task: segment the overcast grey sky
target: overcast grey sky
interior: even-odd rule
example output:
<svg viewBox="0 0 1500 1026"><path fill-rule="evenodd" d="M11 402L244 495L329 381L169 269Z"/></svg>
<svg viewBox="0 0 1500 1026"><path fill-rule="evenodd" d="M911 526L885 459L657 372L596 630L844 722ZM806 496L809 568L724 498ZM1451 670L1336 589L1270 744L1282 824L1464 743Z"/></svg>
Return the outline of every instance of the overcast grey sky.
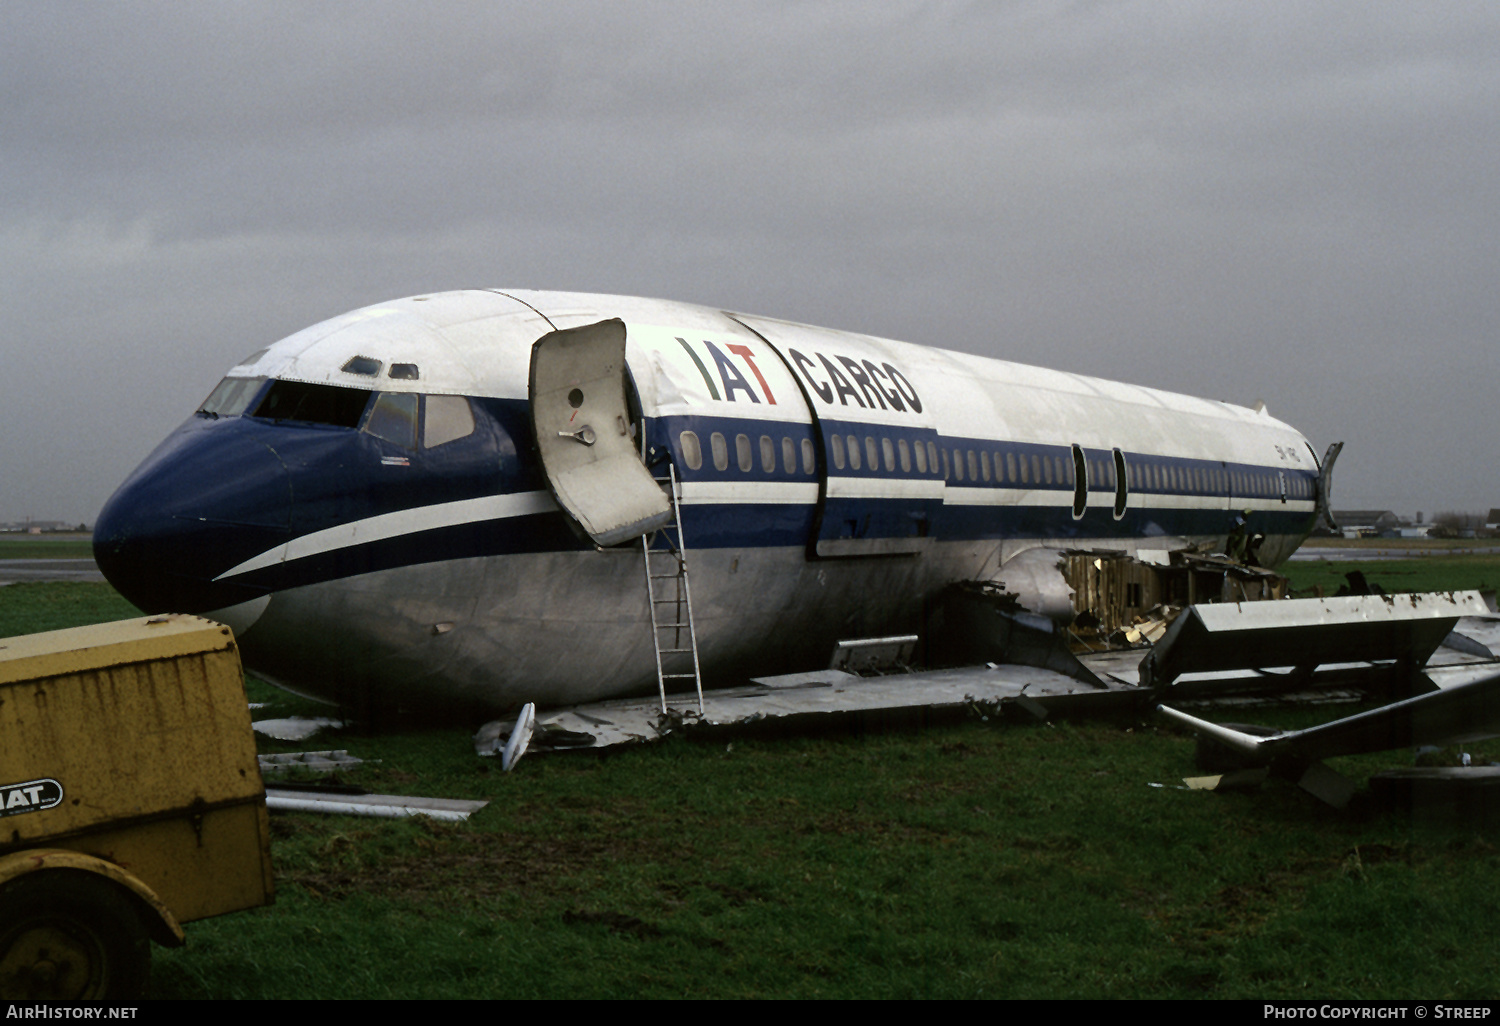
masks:
<svg viewBox="0 0 1500 1026"><path fill-rule="evenodd" d="M90 521L115 487L243 355L310 323L382 299L473 285L615 292L694 301L1271 407L1318 446L1344 439L1334 505L1432 511L1499 507L1495 382L1500 379L1500 3L1115 2L483 3L122 3L50 1L0 4L0 432L0 517Z"/></svg>

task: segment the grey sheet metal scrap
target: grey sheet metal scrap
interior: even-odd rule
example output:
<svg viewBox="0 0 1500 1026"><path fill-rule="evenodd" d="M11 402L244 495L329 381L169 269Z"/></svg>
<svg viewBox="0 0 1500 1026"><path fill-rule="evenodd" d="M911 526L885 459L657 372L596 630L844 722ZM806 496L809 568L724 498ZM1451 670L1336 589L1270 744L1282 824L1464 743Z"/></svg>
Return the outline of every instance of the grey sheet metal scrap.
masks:
<svg viewBox="0 0 1500 1026"><path fill-rule="evenodd" d="M674 732L778 724L790 728L811 720L828 719L836 715L881 714L893 717L921 712L928 715L990 707L1024 698L1053 701L1084 696L1126 698L1141 689L1119 684L1101 690L1047 669L1009 665L862 677L836 669L755 679L748 687L705 690L701 716L695 708L673 707L664 717L655 698L611 700L537 714L533 751L603 747L657 740ZM503 746L512 726L508 720L486 724L474 738L477 753L492 756Z"/></svg>
<svg viewBox="0 0 1500 1026"><path fill-rule="evenodd" d="M1500 641L1500 624L1475 592L1408 598L1315 599L1192 608L1212 610L1207 629L1202 617L1181 616L1170 646L1085 654L1079 659L1097 680L1097 685L1046 668L1000 664L863 677L834 669L756 679L744 687L704 691L703 714L682 704L662 716L656 698L618 699L537 713L531 750L594 749L657 740L675 732L739 728L754 725L792 728L840 716L876 715L884 718L1021 710L1040 717L1056 713L1105 715L1135 706L1144 711L1176 693L1200 701L1257 690L1294 690L1318 684L1317 669L1331 663L1340 680L1358 679L1358 672L1389 673L1391 663L1411 665L1438 691L1495 676L1500 666L1490 647ZM513 723L494 720L474 736L476 753L492 756L503 748ZM1215 648L1201 642L1216 630L1235 643ZM1458 624L1467 644L1442 644ZM1158 667L1170 661L1171 674L1151 676L1152 658ZM1358 662L1362 644L1369 662Z"/></svg>

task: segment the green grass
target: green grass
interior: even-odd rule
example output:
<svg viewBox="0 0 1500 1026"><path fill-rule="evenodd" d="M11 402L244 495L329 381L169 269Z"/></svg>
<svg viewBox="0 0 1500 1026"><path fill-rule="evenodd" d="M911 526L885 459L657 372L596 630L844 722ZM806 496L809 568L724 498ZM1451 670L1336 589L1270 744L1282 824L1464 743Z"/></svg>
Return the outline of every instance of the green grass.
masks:
<svg viewBox="0 0 1500 1026"><path fill-rule="evenodd" d="M370 761L345 777L376 791L488 799L492 804L466 825L277 814L272 819L277 898L273 906L187 925L187 947L155 950L154 995L161 998L682 997L1496 998L1500 965L1486 930L1500 915L1500 839L1458 825L1434 826L1391 815L1339 815L1285 783L1229 795L1181 789L1181 777L1194 774L1191 738L1149 722L1003 726L975 721L926 731L674 741L607 754L530 756L511 775L474 754L464 729L373 735L334 731L295 746L262 741L262 750L345 748ZM0 587L0 636L136 615L107 585L64 583ZM260 716L327 712L251 679L250 696L274 704ZM1412 758L1400 751L1337 761L1335 767L1357 780ZM1252 714L1259 721L1294 727L1328 718L1327 710L1289 709ZM1478 760L1500 759L1500 742L1469 747ZM1386 563L1359 566L1381 582Z"/></svg>
<svg viewBox="0 0 1500 1026"><path fill-rule="evenodd" d="M0 535L0 560L11 559L51 559L92 558L93 552L92 541L85 537L71 537L55 539L25 535Z"/></svg>
<svg viewBox="0 0 1500 1026"><path fill-rule="evenodd" d="M1404 560L1323 560L1287 562L1277 570L1289 578L1294 592L1300 595L1310 594L1321 587L1323 594L1332 595L1347 583L1345 575L1354 570L1361 571L1369 582L1378 584L1389 592L1407 592L1457 590L1495 591L1500 584L1500 555L1476 554L1472 555L1430 556Z"/></svg>
<svg viewBox="0 0 1500 1026"><path fill-rule="evenodd" d="M23 582L0 587L0 638L137 617L141 612L119 595L110 585L102 583L50 582Z"/></svg>
<svg viewBox="0 0 1500 1026"><path fill-rule="evenodd" d="M1483 538L1367 538L1353 539L1325 537L1313 537L1306 540L1305 546L1319 548L1371 549L1384 550L1401 549L1462 552L1466 550L1500 547L1500 536Z"/></svg>
<svg viewBox="0 0 1500 1026"><path fill-rule="evenodd" d="M494 803L467 825L275 816L276 906L191 926L189 948L158 954L157 995L189 997L1337 997L1494 996L1496 957L1473 933L1500 913L1492 882L1500 861L1495 843L1466 831L1335 815L1289 785L1227 795L1177 789L1192 768L1190 739L1143 723L1002 727L973 723L919 733L664 743L603 757L589 754L529 758L510 776L473 757L458 732L337 740L378 763L351 775L374 789L487 798ZM1356 777L1392 761L1368 757L1339 764Z"/></svg>

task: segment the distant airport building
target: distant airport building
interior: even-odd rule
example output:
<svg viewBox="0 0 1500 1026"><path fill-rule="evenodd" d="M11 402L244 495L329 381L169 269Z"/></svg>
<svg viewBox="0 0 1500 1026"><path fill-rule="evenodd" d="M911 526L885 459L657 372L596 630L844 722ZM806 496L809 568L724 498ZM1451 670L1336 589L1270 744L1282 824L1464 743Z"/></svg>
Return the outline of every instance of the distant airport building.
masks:
<svg viewBox="0 0 1500 1026"><path fill-rule="evenodd" d="M1377 537L1392 537L1403 525L1402 520L1391 510L1334 510L1332 516L1344 538Z"/></svg>
<svg viewBox="0 0 1500 1026"><path fill-rule="evenodd" d="M40 534L58 532L76 532L88 530L85 525L56 521L27 520L19 522L0 523L0 533L15 533Z"/></svg>

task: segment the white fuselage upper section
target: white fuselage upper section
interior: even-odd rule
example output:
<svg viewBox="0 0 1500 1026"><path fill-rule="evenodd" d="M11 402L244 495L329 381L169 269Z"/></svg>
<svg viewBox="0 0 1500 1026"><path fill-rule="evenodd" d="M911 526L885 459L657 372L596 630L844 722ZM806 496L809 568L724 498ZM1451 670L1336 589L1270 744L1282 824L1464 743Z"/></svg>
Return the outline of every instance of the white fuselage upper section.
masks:
<svg viewBox="0 0 1500 1026"><path fill-rule="evenodd" d="M736 317L708 307L644 298L519 290L474 290L413 297L362 308L316 324L276 343L231 374L402 391L526 400L531 345L546 333L618 316L627 323L631 366L646 415L719 408L737 398L735 416L773 420L806 419L799 393L807 395L817 415L868 423L900 422L903 413L859 403L829 387L830 401L794 377L784 358ZM742 320L758 327L772 326L810 352L877 354L897 367L927 401L921 418L945 437L978 437L1147 452L1167 457L1215 460L1307 472L1315 470L1311 448L1299 432L1263 411L1139 386L851 333L745 316ZM731 354L756 392L761 384L749 370L752 361L778 403L746 402L747 395L712 398L699 369L675 339L697 344L701 338L751 350L748 359ZM413 380L370 377L342 370L357 355L380 361L383 367L415 363L421 376ZM813 385L828 382L825 370L815 362L809 374Z"/></svg>

